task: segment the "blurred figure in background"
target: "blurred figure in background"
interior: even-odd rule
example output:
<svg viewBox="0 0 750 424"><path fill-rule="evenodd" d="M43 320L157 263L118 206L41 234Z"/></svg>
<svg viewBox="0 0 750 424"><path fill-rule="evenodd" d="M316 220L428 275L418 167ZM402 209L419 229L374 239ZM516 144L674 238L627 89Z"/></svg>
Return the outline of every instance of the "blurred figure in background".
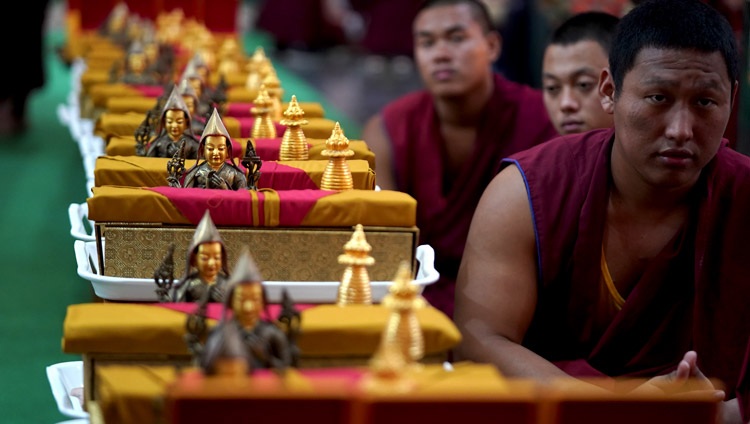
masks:
<svg viewBox="0 0 750 424"><path fill-rule="evenodd" d="M603 98L598 89L598 82L603 69L608 67L608 54L613 34L619 18L604 12L586 12L572 16L555 30L545 51L542 68L542 78L545 107L558 133L562 135L609 127L613 125L612 115L605 112L601 104Z"/></svg>
<svg viewBox="0 0 750 424"><path fill-rule="evenodd" d="M0 76L0 137L17 134L24 131L28 127L27 114L27 101L32 91L42 87L46 81L43 57L44 36L44 24L49 0L29 0L27 1L14 3L13 15L22 20L22 25L12 25L8 22L0 27L0 40L3 40L5 61Z"/></svg>
<svg viewBox="0 0 750 424"><path fill-rule="evenodd" d="M501 41L484 3L478 0L432 0L424 3L413 24L414 56L425 88L407 94L389 103L365 124L362 137L376 155L377 184L383 189L397 190L408 193L418 201L417 224L420 230L420 244L428 244L435 249L435 267L440 273L440 281L425 288L425 298L435 307L452 316L454 283L472 215L483 190L496 173L502 157L544 142L557 134L547 116L540 91L510 81L493 71L493 64L500 52Z"/></svg>

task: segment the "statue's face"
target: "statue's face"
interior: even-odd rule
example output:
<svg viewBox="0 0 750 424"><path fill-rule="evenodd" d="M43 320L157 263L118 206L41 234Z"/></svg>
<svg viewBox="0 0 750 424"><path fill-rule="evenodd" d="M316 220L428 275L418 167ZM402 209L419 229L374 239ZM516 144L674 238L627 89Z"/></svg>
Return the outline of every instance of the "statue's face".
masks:
<svg viewBox="0 0 750 424"><path fill-rule="evenodd" d="M212 283L215 282L216 278L222 267L223 259L222 250L222 246L220 242L207 242L199 245L194 261L200 276L204 281Z"/></svg>
<svg viewBox="0 0 750 424"><path fill-rule="evenodd" d="M211 135L206 137L203 152L204 157L208 163L213 169L217 169L223 165L227 158L227 144L224 136Z"/></svg>
<svg viewBox="0 0 750 424"><path fill-rule="evenodd" d="M264 307L263 298L262 287L260 282L250 282L237 285L233 291L232 306L235 318L246 328L251 327L257 322Z"/></svg>
<svg viewBox="0 0 750 424"><path fill-rule="evenodd" d="M200 78L189 78L188 82L191 85L195 92L199 98L202 94L202 90L203 86L202 82Z"/></svg>
<svg viewBox="0 0 750 424"><path fill-rule="evenodd" d="M168 134L172 140L179 140L179 139L187 127L187 120L184 111L180 110L167 110L165 116L165 120L164 124Z"/></svg>
<svg viewBox="0 0 750 424"><path fill-rule="evenodd" d="M182 97L191 115L191 116L195 114L196 106L195 99L193 96L189 95L182 96Z"/></svg>
<svg viewBox="0 0 750 424"><path fill-rule="evenodd" d="M146 67L146 56L141 53L134 53L129 55L128 60L128 65L130 72L135 73L141 73L145 71Z"/></svg>

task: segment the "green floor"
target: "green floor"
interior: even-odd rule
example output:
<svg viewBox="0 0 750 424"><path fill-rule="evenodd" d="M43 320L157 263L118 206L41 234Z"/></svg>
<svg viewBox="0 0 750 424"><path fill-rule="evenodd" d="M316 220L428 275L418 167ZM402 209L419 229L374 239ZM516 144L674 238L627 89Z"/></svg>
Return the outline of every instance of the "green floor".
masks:
<svg viewBox="0 0 750 424"><path fill-rule="evenodd" d="M29 103L29 130L21 136L0 138L0 168L5 174L0 205L0 247L0 269L4 273L0 318L0 422L7 424L22 423L56 423L71 419L58 412L46 375L46 367L59 362L80 360L77 355L64 354L60 347L67 305L92 301L91 284L77 276L67 209L70 204L83 202L87 195L81 157L77 146L68 129L58 122L56 106L63 103L70 88L70 72L53 53L53 47L62 42L61 34L51 34L47 44L47 84L34 94ZM300 101L321 101L328 117L341 122L349 138L359 138L360 127L323 101L313 87L282 69L276 69L288 95L295 94ZM248 37L245 46L250 51L263 38Z"/></svg>

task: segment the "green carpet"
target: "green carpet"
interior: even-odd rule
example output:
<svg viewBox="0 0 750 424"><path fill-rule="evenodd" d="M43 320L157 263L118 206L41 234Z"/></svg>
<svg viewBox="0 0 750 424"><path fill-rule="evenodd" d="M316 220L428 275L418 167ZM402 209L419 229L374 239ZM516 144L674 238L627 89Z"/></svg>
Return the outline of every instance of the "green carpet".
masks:
<svg viewBox="0 0 750 424"><path fill-rule="evenodd" d="M64 101L69 90L69 71L54 55L52 48L61 38L50 36L47 42L47 82L43 88L35 92L30 99L28 113L29 129L20 136L0 138L0 167L7 176L0 213L0 221L3 227L0 233L0 267L3 271L2 319L0 323L0 361L0 377L2 384L0 395L0 421L7 423L54 423L69 419L58 412L46 376L46 366L56 363L81 359L76 356L63 354L61 348L62 327L67 305L91 300L91 286L77 275L67 208L71 203L86 200L85 180L80 153L67 128L60 124L56 114L56 106Z"/></svg>
<svg viewBox="0 0 750 424"><path fill-rule="evenodd" d="M46 42L47 81L44 87L33 94L29 104L29 128L23 135L0 138L0 168L4 173L3 198L0 202L0 221L3 227L0 231L0 269L3 273L0 330L0 422L7 424L55 423L71 419L58 412L46 375L46 367L59 362L80 360L80 356L63 354L61 347L62 328L67 306L93 300L90 283L77 275L67 210L70 203L82 203L87 197L82 161L76 142L71 138L69 130L58 121L56 107L65 101L70 88L70 70L55 56L54 47L64 42L63 34L50 34ZM299 78L283 69L276 69L288 97L295 93L299 101L321 101L328 117L340 122L349 138L360 138L361 128L321 99L319 93ZM247 36L245 45L250 52L268 40L261 36Z"/></svg>

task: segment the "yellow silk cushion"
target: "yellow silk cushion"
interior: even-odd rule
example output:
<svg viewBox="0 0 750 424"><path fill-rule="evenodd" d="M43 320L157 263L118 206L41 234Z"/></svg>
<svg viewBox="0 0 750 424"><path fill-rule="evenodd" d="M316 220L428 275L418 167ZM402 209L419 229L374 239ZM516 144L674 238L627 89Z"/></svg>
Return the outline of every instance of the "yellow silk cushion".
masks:
<svg viewBox="0 0 750 424"><path fill-rule="evenodd" d="M129 112L146 113L154 107L156 103L156 99L152 97L148 97L136 95L134 96L119 96L106 99L106 112L116 114L120 114ZM320 118L324 117L325 113L321 104L317 102L298 102L299 105L305 113L304 118ZM286 110L288 103L282 103L283 110ZM225 107L230 108L233 106L229 104ZM251 116L249 111L246 116ZM251 107L248 104L248 109Z"/></svg>
<svg viewBox="0 0 750 424"><path fill-rule="evenodd" d="M167 163L171 159L133 156L101 156L96 159L94 172L95 186L114 185L136 187L152 187L168 185L167 180ZM283 178L283 174L275 175L270 169L276 163L288 167L294 168L306 173L314 184L319 188L322 180L323 174L328 164L328 160L309 160L305 161L264 162L261 168L261 184L269 180L271 185L259 184L260 188L283 189L303 189L309 187L290 187ZM348 160L347 163L351 172L354 188L365 190L373 190L375 183L375 176L367 161L361 160ZM188 169L195 164L195 160L186 160L185 165ZM273 181L277 181L281 186L274 186Z"/></svg>
<svg viewBox="0 0 750 424"><path fill-rule="evenodd" d="M365 226L406 227L416 226L416 200L406 193L387 190L347 190L339 192L335 192L318 199L307 211L299 225L301 227L347 227L361 224ZM93 196L87 199L89 213L88 219L98 222L114 222L188 224L194 225L172 204L168 198L147 188L139 188L115 186L92 187ZM263 206L265 219L262 226L269 227L278 226L280 205L280 200L276 191L264 189L260 191L264 198ZM253 203L252 207L257 208L257 192L248 191L248 201ZM293 190L285 193L289 202L294 200ZM215 193L218 199L222 193ZM219 225L218 217L213 219Z"/></svg>
<svg viewBox="0 0 750 424"><path fill-rule="evenodd" d="M94 134L105 139L111 136L134 136L136 130L141 124L145 118L145 113L140 113L130 112L122 114L103 112L97 118L95 123ZM335 125L335 121L325 118L308 118L308 124L302 127L304 133L306 137L318 139L326 139L331 136L332 131ZM243 128L241 121L237 118L229 116L224 116L222 120L231 138L242 138L244 134L251 135L252 128Z"/></svg>
<svg viewBox="0 0 750 424"><path fill-rule="evenodd" d="M153 304L97 303L69 304L63 326L62 350L66 353L78 354L97 353L130 353L184 355L189 353L184 340L186 314ZM391 311L379 304L342 307L335 305L317 305L301 311L301 328L298 343L302 357L337 357L368 356L374 354L379 344ZM424 336L424 350L426 355L449 351L460 342L461 336L454 323L444 314L435 308L429 306L416 311ZM215 325L217 321L209 320L209 326Z"/></svg>
<svg viewBox="0 0 750 424"><path fill-rule="evenodd" d="M107 156L134 156L136 143L134 135L125 135L121 136L109 136L106 143L105 152ZM360 140L350 140L349 145L349 149L353 151L354 155L347 159L352 160L362 159L367 161L371 169L375 170L375 156L364 141ZM329 158L322 155L322 151L326 149L325 143L327 139L313 138L305 138L309 147L308 156L310 160L328 160ZM237 138L233 140L245 148L248 138ZM244 151L239 154L239 157L244 156ZM266 160L262 156L261 160Z"/></svg>

